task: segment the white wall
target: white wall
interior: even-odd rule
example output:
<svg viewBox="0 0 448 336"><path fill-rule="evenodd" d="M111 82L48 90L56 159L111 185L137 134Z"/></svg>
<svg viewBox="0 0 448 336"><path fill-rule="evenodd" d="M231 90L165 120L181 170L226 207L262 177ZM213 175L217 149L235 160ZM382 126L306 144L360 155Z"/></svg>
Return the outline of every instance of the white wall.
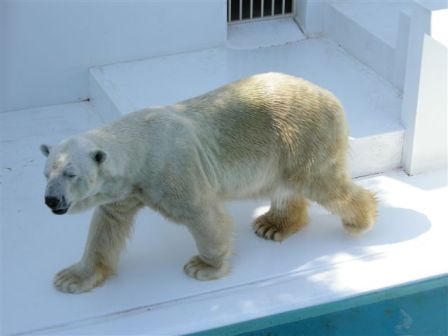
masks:
<svg viewBox="0 0 448 336"><path fill-rule="evenodd" d="M328 4L326 0L319 1L311 0L295 0L295 20L307 35L312 37L321 35L324 31L324 22L326 18L326 13L328 8Z"/></svg>
<svg viewBox="0 0 448 336"><path fill-rule="evenodd" d="M435 169L447 167L448 161L448 104L447 100L448 88L447 80L448 68L448 41L446 37L448 26L448 9L431 12L431 36L426 34L415 42L422 44L419 48L420 52L411 54L408 64L407 89L403 98L403 120L406 126L406 132L403 153L403 164L406 172L412 175Z"/></svg>
<svg viewBox="0 0 448 336"><path fill-rule="evenodd" d="M88 67L138 59L154 56L204 48L223 44L226 39L226 0L124 0L118 1L86 0L0 0L0 111L10 110L75 101L88 97Z"/></svg>

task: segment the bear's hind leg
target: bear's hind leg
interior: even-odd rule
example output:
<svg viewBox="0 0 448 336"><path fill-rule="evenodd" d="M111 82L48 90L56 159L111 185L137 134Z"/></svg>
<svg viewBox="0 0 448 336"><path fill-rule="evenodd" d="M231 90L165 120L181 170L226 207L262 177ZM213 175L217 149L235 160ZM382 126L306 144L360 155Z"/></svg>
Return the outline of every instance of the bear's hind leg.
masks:
<svg viewBox="0 0 448 336"><path fill-rule="evenodd" d="M229 273L229 269L228 258L231 252L233 223L222 205L217 205L213 206L205 206L206 210L201 211L199 215L194 217L187 225L195 240L199 255L193 257L184 265L184 270L187 275L198 280L211 280L221 278Z"/></svg>
<svg viewBox="0 0 448 336"><path fill-rule="evenodd" d="M259 216L253 223L253 231L259 236L266 239L277 241L282 241L289 236L303 228L308 222L308 201L302 196L298 194L294 194L287 197L283 196L273 198L271 202L271 207L269 211L263 215Z"/></svg>
<svg viewBox="0 0 448 336"><path fill-rule="evenodd" d="M57 289L63 292L74 293L79 293L88 291L100 285L115 271L121 251L132 227L134 217L138 210L143 206L141 202L135 198L131 198L126 200L103 205L96 208L92 220L86 245L83 257L81 261L57 273L54 279L54 284Z"/></svg>
<svg viewBox="0 0 448 336"><path fill-rule="evenodd" d="M316 190L314 190L312 199L325 207L331 212L340 216L345 230L352 234L358 234L369 230L373 227L377 214L377 201L374 194L368 190L352 182L350 178L346 178L342 183L335 183L336 180L331 181L322 189L322 185Z"/></svg>

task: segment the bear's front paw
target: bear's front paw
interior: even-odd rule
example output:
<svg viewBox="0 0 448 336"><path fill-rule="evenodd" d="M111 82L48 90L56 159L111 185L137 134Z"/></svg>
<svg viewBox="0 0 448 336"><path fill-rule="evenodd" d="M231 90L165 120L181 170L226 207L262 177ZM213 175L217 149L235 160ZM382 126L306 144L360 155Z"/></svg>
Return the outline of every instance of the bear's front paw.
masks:
<svg viewBox="0 0 448 336"><path fill-rule="evenodd" d="M219 267L212 266L203 261L199 256L194 256L190 261L185 264L184 269L185 273L189 276L198 280L212 280L220 278L228 274L229 272L229 267L227 262L223 262Z"/></svg>
<svg viewBox="0 0 448 336"><path fill-rule="evenodd" d="M77 263L77 264L62 270L55 275L54 281L54 285L59 291L69 293L82 293L90 290L95 287L101 285L109 274L99 267L84 267L81 263Z"/></svg>

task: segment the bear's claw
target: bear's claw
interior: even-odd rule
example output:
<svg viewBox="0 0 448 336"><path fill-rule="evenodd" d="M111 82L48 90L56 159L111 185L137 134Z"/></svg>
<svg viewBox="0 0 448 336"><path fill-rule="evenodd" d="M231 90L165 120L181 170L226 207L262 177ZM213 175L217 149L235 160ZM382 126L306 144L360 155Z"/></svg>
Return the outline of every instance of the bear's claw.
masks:
<svg viewBox="0 0 448 336"><path fill-rule="evenodd" d="M57 273L54 279L54 285L59 291L67 293L80 293L88 291L100 285L104 281L106 277L100 272L91 271L87 271L87 268L82 267L80 264L76 264Z"/></svg>
<svg viewBox="0 0 448 336"><path fill-rule="evenodd" d="M253 224L253 229L256 235L257 235L262 238L279 242L283 240L284 240L285 237L275 224L270 222L267 216L259 216L261 217L257 218Z"/></svg>
<svg viewBox="0 0 448 336"><path fill-rule="evenodd" d="M189 276L198 280L214 280L222 277L228 274L229 270L228 264L225 262L219 267L212 266L206 263L198 256L194 256L185 264L184 268L184 272Z"/></svg>

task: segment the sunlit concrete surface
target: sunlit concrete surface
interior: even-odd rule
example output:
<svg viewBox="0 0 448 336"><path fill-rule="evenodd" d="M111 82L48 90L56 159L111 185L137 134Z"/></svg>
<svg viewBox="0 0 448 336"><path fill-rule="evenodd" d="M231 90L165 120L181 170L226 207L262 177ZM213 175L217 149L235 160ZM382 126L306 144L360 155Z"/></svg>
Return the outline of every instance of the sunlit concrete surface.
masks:
<svg viewBox="0 0 448 336"><path fill-rule="evenodd" d="M335 43L327 39L305 39L296 26L294 31L290 21L249 23L241 24L244 34L239 34L240 39L233 38L231 33L228 46L188 53L179 54L92 68L90 72L91 91L93 104L104 120L112 120L119 116L142 108L170 104L202 94L233 81L255 74L275 71L301 77L313 82L333 92L341 101L344 107L349 127L350 137L349 169L353 177L363 176L398 168L401 164L404 130L401 121L401 94L399 90ZM277 40L267 34L259 34L267 40L253 42L260 43L259 47L246 43L247 49L236 48L252 34L255 28L261 28L281 31L286 35L277 38L285 44L269 46ZM231 25L229 31L236 29L239 25ZM286 37L292 41L285 43Z"/></svg>
<svg viewBox="0 0 448 336"><path fill-rule="evenodd" d="M359 237L353 237L345 233L338 218L313 205L310 212L311 222L304 230L281 243L262 240L252 233L250 224L254 216L267 210L268 202L264 200L228 203L228 207L235 222L235 244L231 274L223 279L209 282L200 282L187 277L182 271L183 264L196 252L193 239L184 227L170 223L149 209L142 211L137 220L134 236L120 262L117 275L90 293L74 295L60 293L52 287L52 278L57 271L75 262L81 257L92 212L76 215L54 216L43 203L45 180L42 173L45 159L39 151L40 143L54 143L69 135L100 125L103 121L88 103L46 107L0 114L1 158L0 186L1 192L2 309L1 313L2 335L52 334L95 335L130 334L180 334L203 330L299 308L304 308L447 273L448 234L446 201L448 197L446 170L410 177L400 171L394 171L356 181L377 193L380 203L378 221L372 231Z"/></svg>
<svg viewBox="0 0 448 336"><path fill-rule="evenodd" d="M387 132L402 131L403 127L400 120L401 106L401 94L399 90L330 40L322 39L304 39L300 37L297 41L269 47L250 48L245 50L228 47L210 49L194 52L151 58L144 60L91 68L92 79L102 88L121 114L125 114L142 108L175 103L209 91L233 81L255 74L275 71L289 74L307 79L333 92L341 101L345 108L350 128L350 135L358 138ZM107 116L110 111L100 111ZM94 101L97 95L92 91Z"/></svg>

